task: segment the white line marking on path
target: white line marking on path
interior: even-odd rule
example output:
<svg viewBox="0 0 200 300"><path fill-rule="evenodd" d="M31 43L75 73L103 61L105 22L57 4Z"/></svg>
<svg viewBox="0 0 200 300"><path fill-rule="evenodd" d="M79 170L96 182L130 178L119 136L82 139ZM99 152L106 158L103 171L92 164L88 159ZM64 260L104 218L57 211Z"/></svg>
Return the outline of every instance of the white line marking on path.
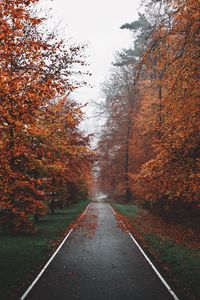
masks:
<svg viewBox="0 0 200 300"><path fill-rule="evenodd" d="M116 212L115 211L110 204L107 203L107 204L111 209L114 215L116 215Z"/></svg>
<svg viewBox="0 0 200 300"><path fill-rule="evenodd" d="M154 271L159 278L167 289L172 296L175 300L179 300L179 299L172 289L154 265L149 258L145 253L133 236L129 230L127 230L128 233L131 238L139 249L143 255ZM113 212L115 216L116 214L116 213L110 204L107 203L107 204L111 209ZM120 222L124 224L125 228L126 226L124 222L120 220Z"/></svg>
<svg viewBox="0 0 200 300"><path fill-rule="evenodd" d="M29 293L35 285L45 271L56 255L62 247L63 245L70 235L75 228L76 227L77 227L79 222L83 217L86 213L88 209L92 203L89 203L84 212L82 213L77 221L68 233L64 239L58 247L54 253L43 268L31 284L25 292L21 297L20 300L24 300Z"/></svg>

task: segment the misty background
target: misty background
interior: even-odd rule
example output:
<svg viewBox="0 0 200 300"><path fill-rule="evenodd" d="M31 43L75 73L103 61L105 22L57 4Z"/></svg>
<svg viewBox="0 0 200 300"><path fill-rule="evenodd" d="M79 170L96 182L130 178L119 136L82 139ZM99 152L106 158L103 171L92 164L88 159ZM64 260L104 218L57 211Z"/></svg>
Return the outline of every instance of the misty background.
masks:
<svg viewBox="0 0 200 300"><path fill-rule="evenodd" d="M95 133L98 135L101 121L96 116L94 101L99 103L103 100L101 94L101 85L109 76L109 71L116 52L133 45L133 39L129 31L120 29L121 26L125 23L131 22L137 19L140 6L140 0L125 0L121 1L111 0L80 0L74 1L52 0L41 0L42 9L48 12L52 17L50 20L52 28L56 27L60 32L63 39L72 43L88 45L86 51L86 60L89 65L88 69L92 75L85 78L88 83L88 85L77 90L73 95L76 100L82 103L88 103L85 109L86 119L82 125L82 129L88 133Z"/></svg>

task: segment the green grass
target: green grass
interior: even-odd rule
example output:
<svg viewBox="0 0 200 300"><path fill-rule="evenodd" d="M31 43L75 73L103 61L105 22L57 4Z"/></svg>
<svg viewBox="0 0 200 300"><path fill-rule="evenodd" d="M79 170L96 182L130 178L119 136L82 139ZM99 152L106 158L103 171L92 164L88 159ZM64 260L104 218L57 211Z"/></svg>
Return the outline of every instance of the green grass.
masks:
<svg viewBox="0 0 200 300"><path fill-rule="evenodd" d="M144 234L144 238L148 243L150 247L160 256L161 260L169 266L173 276L176 279L185 287L187 288L196 299L200 299L200 287L199 283L200 273L200 253L199 249L193 249L177 243L171 240L164 240L156 234L151 234L147 233L149 234ZM109 203L120 213L128 218L133 220L136 216L139 211L142 211L135 205L130 205L114 203ZM141 228L137 228L138 230Z"/></svg>
<svg viewBox="0 0 200 300"><path fill-rule="evenodd" d="M35 273L34 271L39 270L40 267L45 264L48 259L49 254L52 252L52 247L49 242L59 237L67 226L83 211L89 202L90 201L82 201L74 205L60 210L57 209L55 215L47 215L36 227L38 232L33 235L10 235L0 232L0 299L5 300L12 298L16 299L16 297L11 297L11 295L15 295L16 291L20 289L27 280L28 276Z"/></svg>
<svg viewBox="0 0 200 300"><path fill-rule="evenodd" d="M134 218L137 214L138 210L139 209L137 205L134 205L122 204L111 202L110 204L118 211L123 215L130 218Z"/></svg>
<svg viewBox="0 0 200 300"><path fill-rule="evenodd" d="M145 234L145 238L153 248L160 256L163 261L167 263L170 267L174 276L180 280L186 288L190 289L194 295L198 298L200 295L200 287L199 283L200 275L200 253L199 249L192 249L182 245L178 244L174 241L168 240L162 241L158 236L151 234Z"/></svg>

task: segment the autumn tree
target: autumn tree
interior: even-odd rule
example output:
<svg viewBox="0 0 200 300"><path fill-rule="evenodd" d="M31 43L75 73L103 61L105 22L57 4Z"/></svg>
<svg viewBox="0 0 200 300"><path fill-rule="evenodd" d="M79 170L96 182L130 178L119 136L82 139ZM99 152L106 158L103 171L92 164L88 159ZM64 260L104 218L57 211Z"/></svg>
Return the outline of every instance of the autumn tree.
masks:
<svg viewBox="0 0 200 300"><path fill-rule="evenodd" d="M120 28L131 30L134 36L136 36L133 47L129 49L124 49L118 53L113 64L114 68L109 80L104 83L103 93L104 91L105 104L103 107L107 120L103 128L99 144L100 160L103 164L100 164L100 181L105 181L105 184L110 186L110 190L115 192L118 195L124 195L127 201L134 197L134 193L130 190L130 174L136 166L135 159L133 164L132 156L138 156L138 149L133 150L135 144L133 141L133 134L137 135L138 131L136 122L137 114L139 108L140 102L138 91L138 84L137 75L140 57L144 51L147 33L149 33L151 29L150 24L144 15L140 14L138 20L129 24L125 24ZM114 182L118 183L120 189L116 188ZM111 185L109 182L108 177L111 179ZM101 157L104 153L105 157Z"/></svg>
<svg viewBox="0 0 200 300"><path fill-rule="evenodd" d="M87 187L87 179L90 175L92 165L94 156L90 148L90 136L88 136L79 129L79 125L83 118L83 114L80 106L76 102L64 97L50 103L38 117L38 125L40 136L40 140L44 154L41 168L45 178L45 192L48 196L46 198L50 204L52 213L54 213L57 201L61 206L69 202L75 202L79 194L79 188L80 186L80 193L84 192L81 189Z"/></svg>
<svg viewBox="0 0 200 300"><path fill-rule="evenodd" d="M134 105L134 83L135 61L132 57L131 62L125 64L122 61L122 56L118 55L114 64L113 72L109 80L104 83L103 92L105 98L105 102L102 106L102 109L105 113L106 120L102 132L99 143L99 148L100 176L102 184L104 179L107 186L106 190L116 194L117 195L124 195L127 200L131 198L129 186L129 163L130 147L131 125L131 117Z"/></svg>
<svg viewBox="0 0 200 300"><path fill-rule="evenodd" d="M199 79L198 72L199 50L199 2L194 0L180 1L151 1L144 1L146 8L145 16L140 14L137 21L123 25L121 29L127 29L131 31L135 40L133 49L124 50L121 54L121 66L127 64L136 59L134 74L131 80L136 87L133 91L134 104L130 116L129 161L128 174L130 187L135 200L139 203L158 212L164 217L179 217L189 215L195 216L198 214L199 200L198 182L199 178L199 126L198 87ZM115 175L111 169L113 156L119 164L120 151L125 143L123 139L119 140L116 148L116 139L120 136L125 137L126 133L124 124L128 122L129 116L120 112L115 118L115 105L121 105L126 102L123 97L111 98L107 92L106 103L112 103L108 117L99 142L102 165L100 165L100 178L110 188ZM125 86L120 90L121 84L120 80L116 80L115 85L109 85L114 96L119 90L124 92ZM118 170L115 165L114 171L118 176L118 186L123 185L123 176L119 176L123 169L121 162ZM116 130L112 136L112 126Z"/></svg>
<svg viewBox="0 0 200 300"><path fill-rule="evenodd" d="M162 87L162 98L158 97L156 112L151 105L144 115L155 113L157 114L157 121L154 125L155 131L158 133L153 142L154 145L155 157L143 166L138 184L140 193L148 201L157 203L161 210L169 214L178 212L185 209L197 208L199 196L198 188L199 152L199 139L198 135L199 128L198 111L198 70L197 61L199 60L198 31L199 26L198 22L199 10L199 5L198 1L163 1L168 13L156 27L150 39L150 44L146 51L145 56L146 66L156 72L162 72L162 78L154 78L152 86L156 86L159 80Z"/></svg>
<svg viewBox="0 0 200 300"><path fill-rule="evenodd" d="M43 133L38 123L38 119L46 110L50 103L74 90L78 85L71 80L72 69L75 64L82 65L83 63L80 46L72 46L67 48L62 41L57 41L56 36L52 33L45 32L41 30L44 19L37 17L32 7L39 1L35 0L9 0L0 2L0 82L1 87L0 92L0 179L0 221L3 228L7 230L16 231L29 231L33 229L33 224L29 217L30 214L34 214L38 217L46 212L46 206L44 203L44 192L43 187L46 175L41 173L43 172L44 158L48 157L47 147L43 145ZM69 114L69 119L74 117Z"/></svg>

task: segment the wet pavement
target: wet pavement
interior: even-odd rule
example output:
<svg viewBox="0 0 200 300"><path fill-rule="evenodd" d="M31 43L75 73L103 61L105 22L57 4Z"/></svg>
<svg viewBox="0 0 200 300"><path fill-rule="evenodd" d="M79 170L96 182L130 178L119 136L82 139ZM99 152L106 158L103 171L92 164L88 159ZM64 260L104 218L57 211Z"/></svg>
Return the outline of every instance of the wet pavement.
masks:
<svg viewBox="0 0 200 300"><path fill-rule="evenodd" d="M25 299L30 300L74 300L76 299L89 300L168 300L173 298L162 283L143 256L128 234L119 227L111 209L106 203L94 202L90 206L79 225L72 233L66 241L63 246L42 276Z"/></svg>

